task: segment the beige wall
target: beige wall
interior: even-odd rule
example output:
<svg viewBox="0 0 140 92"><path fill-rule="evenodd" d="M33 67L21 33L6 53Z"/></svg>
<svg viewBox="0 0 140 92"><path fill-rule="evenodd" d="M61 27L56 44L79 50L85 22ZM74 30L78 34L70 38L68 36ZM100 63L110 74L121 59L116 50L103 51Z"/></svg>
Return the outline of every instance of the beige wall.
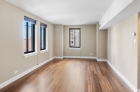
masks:
<svg viewBox="0 0 140 92"><path fill-rule="evenodd" d="M138 89L140 89L140 12L138 15Z"/></svg>
<svg viewBox="0 0 140 92"><path fill-rule="evenodd" d="M99 24L97 22L96 27L96 58L98 55L98 36Z"/></svg>
<svg viewBox="0 0 140 92"><path fill-rule="evenodd" d="M137 88L137 82L138 76L137 78L138 66L138 58L137 54L138 50L138 45L133 42L134 39L137 39L138 36L132 36L133 31L134 32L138 33L138 14L135 14L135 15L115 25L108 29L108 61L122 74Z"/></svg>
<svg viewBox="0 0 140 92"><path fill-rule="evenodd" d="M99 29L99 25L97 22L96 27L96 55L97 59L107 59L107 30L106 30L101 29L103 30Z"/></svg>
<svg viewBox="0 0 140 92"><path fill-rule="evenodd" d="M96 26L94 25L85 25L81 26L64 26L64 56L76 56L95 57L96 55ZM69 28L81 28L81 49L70 49L69 46ZM92 53L92 55L89 54Z"/></svg>
<svg viewBox="0 0 140 92"><path fill-rule="evenodd" d="M54 52L53 47L54 49L54 35L53 37L54 31L54 26L50 23L25 11L9 3L4 0L0 0L0 83L1 83L15 76L14 71L18 70L18 74L19 74L37 65L37 64L47 60L52 57L53 57ZM37 25L36 23L37 29L37 50L38 54L27 58L24 57L23 52L23 27L24 15L34 19L37 20ZM42 53L40 53L39 33L40 31L40 22L45 23L48 25L49 42L48 45L49 43L48 49L49 47L49 51Z"/></svg>
<svg viewBox="0 0 140 92"><path fill-rule="evenodd" d="M54 38L54 56L57 57L63 57L63 25L55 25Z"/></svg>

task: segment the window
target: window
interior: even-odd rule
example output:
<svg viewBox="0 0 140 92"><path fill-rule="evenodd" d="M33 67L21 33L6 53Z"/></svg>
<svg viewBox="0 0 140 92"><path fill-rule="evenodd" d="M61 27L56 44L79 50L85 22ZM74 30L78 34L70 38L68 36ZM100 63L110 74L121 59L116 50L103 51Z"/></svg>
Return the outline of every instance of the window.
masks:
<svg viewBox="0 0 140 92"><path fill-rule="evenodd" d="M69 47L72 48L80 48L81 46L81 29L79 28L70 28L69 31Z"/></svg>
<svg viewBox="0 0 140 92"><path fill-rule="evenodd" d="M35 28L36 20L34 20L25 16L24 19L24 54L35 52Z"/></svg>
<svg viewBox="0 0 140 92"><path fill-rule="evenodd" d="M45 50L46 48L46 31L47 25L42 23L40 25L40 50Z"/></svg>

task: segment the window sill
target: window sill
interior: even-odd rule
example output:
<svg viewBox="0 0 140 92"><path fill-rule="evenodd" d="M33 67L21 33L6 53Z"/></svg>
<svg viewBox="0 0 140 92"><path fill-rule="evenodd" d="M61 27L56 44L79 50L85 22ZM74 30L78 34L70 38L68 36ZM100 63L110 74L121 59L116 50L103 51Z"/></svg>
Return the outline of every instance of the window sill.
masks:
<svg viewBox="0 0 140 92"><path fill-rule="evenodd" d="M41 50L40 53L44 53L49 51L47 49L45 50Z"/></svg>
<svg viewBox="0 0 140 92"><path fill-rule="evenodd" d="M78 50L82 48L70 48L69 46L69 49L73 49Z"/></svg>
<svg viewBox="0 0 140 92"><path fill-rule="evenodd" d="M24 54L24 57L26 58L39 54L36 52L32 52L34 53Z"/></svg>

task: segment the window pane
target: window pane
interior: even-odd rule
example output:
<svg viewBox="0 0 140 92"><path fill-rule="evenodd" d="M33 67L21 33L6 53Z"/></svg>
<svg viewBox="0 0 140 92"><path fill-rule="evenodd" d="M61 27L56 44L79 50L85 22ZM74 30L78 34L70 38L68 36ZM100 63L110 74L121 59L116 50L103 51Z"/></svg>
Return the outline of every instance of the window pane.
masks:
<svg viewBox="0 0 140 92"><path fill-rule="evenodd" d="M24 26L24 33L23 31L24 36L23 47L25 53L27 51L26 44L27 46L26 41L27 41L26 36L26 26Z"/></svg>
<svg viewBox="0 0 140 92"><path fill-rule="evenodd" d="M75 32L75 47L80 47L80 33L76 31Z"/></svg>
<svg viewBox="0 0 140 92"><path fill-rule="evenodd" d="M30 53L34 51L35 51L35 23L34 25L33 21L29 20L26 19L28 18L24 18L24 29L23 36L24 44L23 42L24 47L23 45L24 53L26 54Z"/></svg>
<svg viewBox="0 0 140 92"><path fill-rule="evenodd" d="M44 32L42 27L42 49L44 49Z"/></svg>
<svg viewBox="0 0 140 92"><path fill-rule="evenodd" d="M43 26L41 26L40 31L40 50L45 50L46 48L46 28Z"/></svg>
<svg viewBox="0 0 140 92"><path fill-rule="evenodd" d="M74 31L72 30L70 30L70 47L74 47Z"/></svg>
<svg viewBox="0 0 140 92"><path fill-rule="evenodd" d="M40 29L40 49L42 49L42 26Z"/></svg>
<svg viewBox="0 0 140 92"><path fill-rule="evenodd" d="M41 49L44 49L45 48L44 44L45 46L44 39L45 41L44 36L44 27L42 27L41 30L41 39L40 37L41 41Z"/></svg>
<svg viewBox="0 0 140 92"><path fill-rule="evenodd" d="M80 32L80 28L70 28L70 33L69 31L70 36L69 34L70 38L69 36L70 43L69 47L74 48L80 48L80 34L81 36Z"/></svg>
<svg viewBox="0 0 140 92"><path fill-rule="evenodd" d="M32 26L31 22L28 22L28 26L31 27Z"/></svg>
<svg viewBox="0 0 140 92"><path fill-rule="evenodd" d="M33 40L32 37L33 39L32 34L32 27L29 26L28 29L28 49L29 51L33 51Z"/></svg>

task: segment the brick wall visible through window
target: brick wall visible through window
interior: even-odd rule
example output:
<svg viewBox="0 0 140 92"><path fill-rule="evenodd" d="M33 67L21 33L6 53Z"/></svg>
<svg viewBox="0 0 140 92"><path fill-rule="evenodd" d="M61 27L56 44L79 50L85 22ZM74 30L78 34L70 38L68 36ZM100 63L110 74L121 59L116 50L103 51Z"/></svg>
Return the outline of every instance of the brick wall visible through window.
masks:
<svg viewBox="0 0 140 92"><path fill-rule="evenodd" d="M42 23L40 25L40 50L45 50L46 48L46 31L47 25Z"/></svg>
<svg viewBox="0 0 140 92"><path fill-rule="evenodd" d="M35 52L35 25L36 21L27 17L24 17L24 41L23 39L24 43L23 41L24 52L25 54Z"/></svg>

